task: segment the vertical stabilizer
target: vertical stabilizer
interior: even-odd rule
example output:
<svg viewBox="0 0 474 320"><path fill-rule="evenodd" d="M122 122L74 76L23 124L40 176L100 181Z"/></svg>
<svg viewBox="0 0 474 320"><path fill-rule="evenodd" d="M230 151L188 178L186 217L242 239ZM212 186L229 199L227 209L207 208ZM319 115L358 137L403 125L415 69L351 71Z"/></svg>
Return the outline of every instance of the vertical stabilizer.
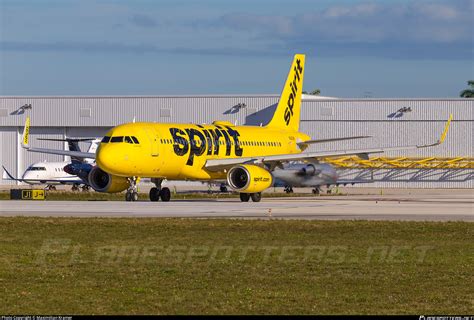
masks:
<svg viewBox="0 0 474 320"><path fill-rule="evenodd" d="M30 119L28 116L25 122L22 139L22 145L24 148L28 148L29 146L29 137L30 123Z"/></svg>
<svg viewBox="0 0 474 320"><path fill-rule="evenodd" d="M305 58L305 54L296 54L294 58L284 86L276 109L272 119L266 127L276 127L286 129L293 131L298 131L300 119L301 101L303 85L304 70Z"/></svg>

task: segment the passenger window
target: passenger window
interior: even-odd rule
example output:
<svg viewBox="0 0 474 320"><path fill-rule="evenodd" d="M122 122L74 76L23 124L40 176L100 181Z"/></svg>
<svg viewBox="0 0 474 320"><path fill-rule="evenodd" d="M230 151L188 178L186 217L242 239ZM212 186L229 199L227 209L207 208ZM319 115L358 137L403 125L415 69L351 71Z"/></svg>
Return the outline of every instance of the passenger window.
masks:
<svg viewBox="0 0 474 320"><path fill-rule="evenodd" d="M111 143L116 143L123 142L123 138L125 137L121 136L115 136L114 138L113 136L110 140Z"/></svg>
<svg viewBox="0 0 474 320"><path fill-rule="evenodd" d="M134 136L131 137L133 141L135 144L139 144L139 143L138 139Z"/></svg>
<svg viewBox="0 0 474 320"><path fill-rule="evenodd" d="M108 143L110 140L110 136L104 136L101 142L104 143Z"/></svg>
<svg viewBox="0 0 474 320"><path fill-rule="evenodd" d="M125 142L131 144L133 144L133 142L131 138L132 137L126 136L125 135L124 140Z"/></svg>

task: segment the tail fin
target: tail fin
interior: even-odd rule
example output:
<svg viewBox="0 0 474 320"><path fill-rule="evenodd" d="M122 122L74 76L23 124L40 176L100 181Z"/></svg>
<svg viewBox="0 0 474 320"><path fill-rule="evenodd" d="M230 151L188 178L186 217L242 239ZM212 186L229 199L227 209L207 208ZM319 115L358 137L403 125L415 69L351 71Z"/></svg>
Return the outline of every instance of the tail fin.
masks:
<svg viewBox="0 0 474 320"><path fill-rule="evenodd" d="M27 117L24 128L23 132L22 141L22 147L24 148L28 148L29 146L29 137L30 123L30 119L31 118Z"/></svg>
<svg viewBox="0 0 474 320"><path fill-rule="evenodd" d="M305 54L296 54L294 58L283 89L276 109L272 119L266 127L275 127L298 131L300 120L301 100L303 85L304 70L305 58Z"/></svg>

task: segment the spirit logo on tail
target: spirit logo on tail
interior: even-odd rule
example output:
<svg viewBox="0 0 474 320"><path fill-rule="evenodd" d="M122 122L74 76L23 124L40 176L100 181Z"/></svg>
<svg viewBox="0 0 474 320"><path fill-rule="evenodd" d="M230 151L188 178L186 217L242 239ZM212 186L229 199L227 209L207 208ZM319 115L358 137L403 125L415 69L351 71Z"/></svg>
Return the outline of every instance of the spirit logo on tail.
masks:
<svg viewBox="0 0 474 320"><path fill-rule="evenodd" d="M301 81L300 73L301 75L303 71L303 70L300 59L297 59L296 62L297 65L294 68L294 72L295 72L293 81L289 84L291 91L291 92L288 98L287 105L287 106L284 113L284 118L286 125L289 125L291 118L293 115L293 109L295 101L295 97L297 96L299 86L298 85Z"/></svg>

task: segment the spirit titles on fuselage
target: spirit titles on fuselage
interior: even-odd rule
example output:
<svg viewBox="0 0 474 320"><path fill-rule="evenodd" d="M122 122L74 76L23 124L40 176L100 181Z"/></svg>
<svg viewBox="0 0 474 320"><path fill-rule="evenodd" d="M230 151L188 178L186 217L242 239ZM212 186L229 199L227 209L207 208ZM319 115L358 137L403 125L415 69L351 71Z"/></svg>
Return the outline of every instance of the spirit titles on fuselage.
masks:
<svg viewBox="0 0 474 320"><path fill-rule="evenodd" d="M196 125L201 129L191 128L182 129L178 128L169 128L174 143L173 148L176 155L180 156L184 156L189 153L188 159L185 165L192 166L194 162L194 156L200 156L206 153L206 155L219 155L220 143L219 145L220 138L224 138L225 149L225 155L230 156L233 145L235 156L241 157L243 153L243 149L239 141L239 137L240 135L238 131L228 126L223 127L216 125L214 129L209 128L205 129L202 125Z"/></svg>

